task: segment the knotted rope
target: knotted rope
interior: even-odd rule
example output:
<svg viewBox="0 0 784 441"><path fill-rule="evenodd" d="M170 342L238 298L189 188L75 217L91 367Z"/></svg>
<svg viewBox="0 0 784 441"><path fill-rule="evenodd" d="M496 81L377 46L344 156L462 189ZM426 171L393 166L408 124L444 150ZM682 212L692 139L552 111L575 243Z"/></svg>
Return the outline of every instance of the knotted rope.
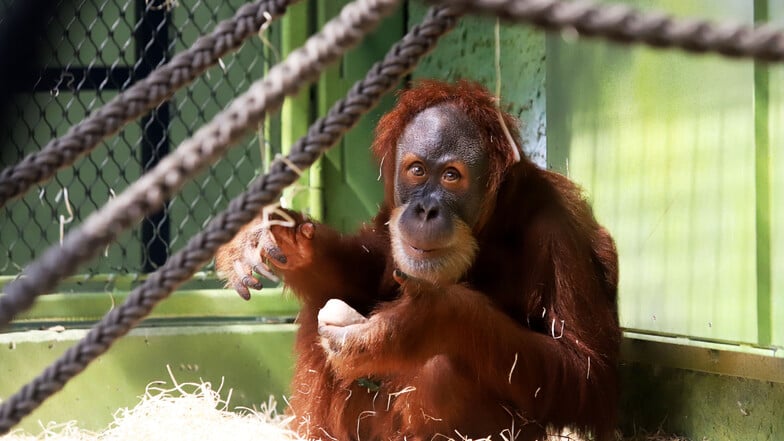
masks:
<svg viewBox="0 0 784 441"><path fill-rule="evenodd" d="M642 43L657 47L674 47L693 52L716 52L726 56L752 58L759 60L780 62L784 60L784 32L769 26L753 27L728 23L712 23L704 20L680 19L661 13L644 13L634 8L619 4L597 5L587 1L535 0L430 0L434 2L465 7L468 12L491 14L518 22L527 22L550 30L573 29L582 35L601 37L623 43Z"/></svg>
<svg viewBox="0 0 784 441"><path fill-rule="evenodd" d="M18 163L0 172L0 208L10 200L22 195L34 185L48 180L59 170L69 165L90 152L104 139L116 133L124 126L170 98L177 90L191 82L210 67L218 63L219 59L228 53L237 49L248 38L258 32L261 27L284 14L288 6L300 0L258 0L239 8L233 18L220 22L211 34L200 37L189 49L174 56L171 61L152 72L146 77L115 97L95 112L73 127L64 136L52 140L39 151L31 154Z"/></svg>
<svg viewBox="0 0 784 441"><path fill-rule="evenodd" d="M69 349L52 365L18 392L0 405L0 435L8 432L15 424L41 404L44 400L62 388L65 383L86 368L89 363L108 350L112 343L125 334L151 311L154 306L162 300L212 258L216 250L234 236L242 226L255 217L263 207L277 201L285 187L296 181L298 174L287 165L291 163L299 169L307 168L327 149L337 143L343 133L355 125L361 116L367 112L405 75L410 72L419 60L434 47L439 37L453 28L460 14L457 7L435 7L430 9L422 23L412 28L402 40L392 47L383 60L372 67L365 78L354 85L348 93L347 97L333 105L326 117L320 119L311 126L306 136L296 142L286 159L278 159L271 164L269 173L256 179L246 192L232 200L227 210L215 217L202 232L193 237L184 248L173 256L141 285L133 291L121 306L111 311L77 344Z"/></svg>
<svg viewBox="0 0 784 441"><path fill-rule="evenodd" d="M339 16L327 23L321 32L310 38L303 47L291 53L285 61L271 68L265 78L252 84L248 91L238 97L175 150L161 160L155 167L102 207L93 213L77 228L68 233L59 247L51 247L22 271L22 276L7 285L4 296L0 297L0 327L6 325L17 312L28 309L36 296L52 290L59 281L76 271L79 265L92 259L123 231L134 225L146 215L157 210L191 178L222 156L235 141L260 122L264 114L279 107L286 95L292 95L355 44L393 8L399 0L357 0L345 7Z"/></svg>

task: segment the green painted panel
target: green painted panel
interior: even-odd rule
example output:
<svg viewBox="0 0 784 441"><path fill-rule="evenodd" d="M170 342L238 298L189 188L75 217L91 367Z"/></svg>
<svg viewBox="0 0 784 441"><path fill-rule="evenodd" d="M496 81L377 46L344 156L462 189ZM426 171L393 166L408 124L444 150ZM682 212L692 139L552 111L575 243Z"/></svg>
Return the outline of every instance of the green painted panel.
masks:
<svg viewBox="0 0 784 441"><path fill-rule="evenodd" d="M621 260L620 309L622 324L628 328L711 339L757 343L755 184L754 63L635 47L631 49L591 40L573 41L568 34L548 36L548 163L585 187L600 221L608 227L617 241ZM740 0L706 1L695 2L657 1L658 8L680 15L753 22L751 3ZM649 7L651 2L628 2Z"/></svg>
<svg viewBox="0 0 784 441"><path fill-rule="evenodd" d="M296 95L286 99L281 110L281 149L282 153L288 153L292 145L300 138L306 134L311 122L311 107L316 104L311 101L311 87L305 87ZM281 200L281 206L302 211L317 219L323 218L320 182L320 160L313 166L304 172L296 183L285 190ZM311 34L308 17L312 12L307 1L291 8L281 22L281 55L286 56L303 45Z"/></svg>
<svg viewBox="0 0 784 441"><path fill-rule="evenodd" d="M780 404L784 399L784 383L749 380L730 376L718 375L647 364L627 363L620 368L622 387L620 429L627 435L646 433L655 435L639 439L664 440L674 439L707 440L781 441L784 437L784 408ZM663 434L678 434L686 438L656 436Z"/></svg>
<svg viewBox="0 0 784 441"><path fill-rule="evenodd" d="M500 75L502 101L507 105L505 110L520 119L523 148L527 155L540 165L544 166L546 149L545 124L545 34L531 27L497 24L494 19L471 17L465 17L451 33L442 38L435 50L423 60L413 74L414 78L433 78L445 80L468 79L480 82L491 91L495 91L497 79ZM427 8L420 2L410 2L411 19L409 25L419 23ZM498 76L496 68L496 48L500 51ZM498 47L496 47L496 25L498 29Z"/></svg>
<svg viewBox="0 0 784 441"><path fill-rule="evenodd" d="M772 278L771 297L772 343L780 347L784 347L784 123L784 68L781 64L771 64L769 68L769 112L768 116L769 128L769 139L771 163L771 233L771 272ZM768 10L770 14L770 21L779 28L784 28L784 0L769 0Z"/></svg>
<svg viewBox="0 0 784 441"><path fill-rule="evenodd" d="M62 422L77 420L81 427L91 430L103 429L111 420L117 408L134 406L149 384L155 381L164 381L171 387L167 366L171 368L177 383L209 381L215 390L223 383L223 398L231 391L230 409L241 407L253 408L275 396L278 403L283 405L293 367L292 349L296 325L223 325L217 326L138 328L116 343L108 353L98 358L94 363L23 421L20 427L33 434L40 431L39 421L46 423L50 421ZM0 334L0 400L8 397L24 384L29 381L85 334L85 330L68 330L62 332L46 331Z"/></svg>
<svg viewBox="0 0 784 441"><path fill-rule="evenodd" d="M280 288L266 288L252 293L250 301L244 301L232 290L205 289L195 290L179 290L157 305L148 318L157 320L166 319L232 319L245 321L277 318L290 319L297 314L299 307L295 298L290 295L284 295ZM128 293L120 291L108 291L44 295L38 298L33 308L19 315L14 322L14 326L26 328L30 324L42 324L47 327L58 325L68 327L79 326L99 320L112 309L120 305L126 300Z"/></svg>
<svg viewBox="0 0 784 441"><path fill-rule="evenodd" d="M375 126L383 113L392 107L393 99L391 95L383 99L375 109L364 116L352 130L346 134L337 146L328 152L322 160L322 185L325 192L324 218L326 222L344 231L352 231L376 214L380 202L383 198L383 188L378 180L379 174L378 167L370 152ZM318 87L319 115L323 115L337 100L342 98L352 85L366 75L368 69L383 56L392 45L403 35L404 25L402 9L384 20L376 31L364 39L362 43L345 55L341 63L328 69L322 76ZM348 1L320 0L318 4L318 22L320 26L337 14Z"/></svg>
<svg viewBox="0 0 784 441"><path fill-rule="evenodd" d="M784 439L784 408L780 404L784 398L784 354L771 355L771 351L740 346L734 347L724 344L713 344L661 337L652 342L648 337L627 333L621 344L621 403L620 426L626 435L643 432L680 434L691 440L744 440L777 441ZM670 439L669 437L640 439Z"/></svg>

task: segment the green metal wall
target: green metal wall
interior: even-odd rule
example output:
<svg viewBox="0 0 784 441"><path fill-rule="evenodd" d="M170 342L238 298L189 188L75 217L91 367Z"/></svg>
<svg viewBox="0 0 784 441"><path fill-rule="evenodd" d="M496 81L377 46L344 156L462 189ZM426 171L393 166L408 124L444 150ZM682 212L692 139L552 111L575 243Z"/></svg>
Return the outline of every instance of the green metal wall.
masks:
<svg viewBox="0 0 784 441"><path fill-rule="evenodd" d="M546 103L545 88L545 34L531 27L499 24L493 19L473 17L464 17L455 29L441 40L435 50L423 60L413 74L414 78L433 78L447 80L466 78L480 82L491 91L495 91L498 80L501 86L500 92L506 111L519 118L524 151L537 163L544 166L546 153L545 118ZM410 2L409 27L419 22L426 9L421 2ZM500 54L496 66L496 49Z"/></svg>
<svg viewBox="0 0 784 441"><path fill-rule="evenodd" d="M783 187L771 167L781 166L781 130L781 89L778 83L768 96L768 85L781 78L781 68L707 55L701 56L638 47L628 48L591 40L573 41L567 33L547 37L548 164L584 186L600 221L606 225L617 240L621 260L620 311L623 325L633 330L763 346L783 344L780 250L781 208L776 196ZM740 0L711 0L688 2L663 0L627 2L644 9L654 7L679 15L754 23L755 18L766 20L765 4ZM769 9L780 11L783 3L777 0Z"/></svg>
<svg viewBox="0 0 784 441"><path fill-rule="evenodd" d="M321 173L321 186L324 192L324 221L343 231L352 231L376 214L383 195L383 188L378 180L379 169L370 152L375 126L382 115L391 108L395 98L390 95L383 99L375 109L361 118L358 124L320 161ZM364 77L370 67L382 58L391 46L400 39L405 31L403 13L400 9L382 22L377 30L354 49L347 53L339 63L326 71L318 82L318 114L324 116L334 102L342 98L353 84ZM319 26L336 15L348 0L317 0Z"/></svg>
<svg viewBox="0 0 784 441"><path fill-rule="evenodd" d="M175 381L179 384L209 382L214 390L220 389L222 398L231 397L229 409L256 408L273 395L282 407L292 372L295 325L245 324L221 324L209 326L182 326L140 327L118 341L109 354L101 357L18 426L28 433L38 433L49 422L78 421L78 427L88 430L103 430L110 423L118 409L134 407L151 382L162 382L159 386L164 389L172 389ZM39 374L63 352L86 334L87 330L69 329L64 331L38 330L0 335L0 397L6 397ZM173 381L167 370L172 370Z"/></svg>
<svg viewBox="0 0 784 441"><path fill-rule="evenodd" d="M771 342L779 347L784 347L784 66L776 65L768 68L769 101L767 122L769 133L770 175L771 227L771 271L772 275L771 286ZM768 0L767 9L769 21L779 28L784 28L784 0Z"/></svg>
<svg viewBox="0 0 784 441"><path fill-rule="evenodd" d="M360 122L320 163L322 180L319 187L324 191L324 220L345 231L350 231L376 214L382 194L377 165L371 156L369 150L376 124L383 113L390 109L395 99L388 95L374 111L364 117ZM539 163L544 165L545 146L544 34L528 27L500 25L499 34L501 96L508 105L506 110L520 118L525 151ZM496 20L465 17L451 33L442 38L434 51L424 59L411 75L412 79L433 78L448 80L467 78L481 82L491 90L495 90L497 77L495 58ZM343 96L353 83L364 76L366 72L403 34L405 30L420 22L427 8L421 1L408 2L408 21L402 11L384 21L380 29L343 59L340 65L328 70L320 82L318 96L319 114L323 114L335 100ZM318 3L319 23L334 15L346 1L322 1Z"/></svg>

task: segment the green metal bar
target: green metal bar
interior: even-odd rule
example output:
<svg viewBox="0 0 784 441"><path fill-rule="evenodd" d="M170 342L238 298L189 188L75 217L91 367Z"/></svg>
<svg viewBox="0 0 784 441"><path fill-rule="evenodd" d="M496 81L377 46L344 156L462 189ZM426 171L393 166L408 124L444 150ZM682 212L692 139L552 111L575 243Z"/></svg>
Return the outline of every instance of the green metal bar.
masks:
<svg viewBox="0 0 784 441"><path fill-rule="evenodd" d="M81 274L68 277L63 280L60 285L60 290L63 291L63 286L102 285L103 291L114 290L128 290L134 284L140 283L148 278L148 274L134 273L98 273L96 274ZM215 282L217 278L216 274L212 271L202 271L194 274L191 280L193 282ZM17 275L0 275L0 289L18 277Z"/></svg>
<svg viewBox="0 0 784 441"><path fill-rule="evenodd" d="M306 88L297 95L286 100L281 110L281 143L283 154L287 153L293 143L306 134L310 121L311 109L310 88ZM282 198L283 205L298 210L306 210L313 218L322 219L320 196L320 191L312 188L314 183L319 181L314 177L318 174L319 166L314 170L309 170L304 173L296 185L286 190ZM309 2L304 2L291 8L281 23L282 34L281 43L282 54L284 57L302 45L307 39L310 33L308 27Z"/></svg>
<svg viewBox="0 0 784 441"><path fill-rule="evenodd" d="M322 206L322 221L344 230L344 226L337 222L342 210L337 205L331 202L339 188L333 183L328 185L329 177L325 165L334 174L335 167L332 158L342 156L346 137L342 137L337 145L322 158L317 165L319 171L318 182L320 189L321 203L329 207L326 211ZM325 115L331 106L345 91L343 84L343 75L346 58L345 56L339 62L329 67L322 72L316 87L316 108L319 115ZM344 6L345 1L323 0L314 0L310 3L315 3L316 26L322 26Z"/></svg>
<svg viewBox="0 0 784 441"><path fill-rule="evenodd" d="M99 283L119 284L134 283L146 279L148 275L133 273L114 274L108 273L101 273L99 274L81 274L68 277L63 280L62 284L73 284L90 282ZM2 275L0 278L0 289L4 286L19 277L15 275ZM202 277L206 277L206 273L197 273L193 278Z"/></svg>
<svg viewBox="0 0 784 441"><path fill-rule="evenodd" d="M709 350L717 352L732 352L752 354L776 358L784 358L784 352L775 347L744 343L728 340L699 338L689 335L669 333L633 328L622 328L624 337L640 339L644 340L676 345L682 345ZM738 371L736 375L742 376L742 372ZM686 368L686 365L673 367ZM655 358L651 358L651 363L654 363Z"/></svg>
<svg viewBox="0 0 784 441"><path fill-rule="evenodd" d="M687 338L668 338L643 334L625 332L621 345L621 361L627 363L633 362L696 371L741 377L748 379L777 382L784 384L784 356L767 349L739 345L717 344L707 344L703 342L696 342Z"/></svg>
<svg viewBox="0 0 784 441"><path fill-rule="evenodd" d="M563 87L562 84L570 84L572 71L564 67L569 65L568 59L569 55L564 49L563 35L559 33L548 33L545 37L545 71L546 111L545 115L546 139L546 151L545 156L547 168L562 174L567 175L567 164L571 149L572 125L569 120L574 112L572 101L573 97L569 95L573 89L569 87ZM556 108L565 110L563 111L551 111ZM590 92L596 93L598 88Z"/></svg>
<svg viewBox="0 0 784 441"><path fill-rule="evenodd" d="M180 290L159 305L150 316L151 319L217 318L264 317L294 317L300 309L296 300L292 295L284 295L282 288L271 288L253 293L250 301L242 301L234 291L221 289ZM128 292L115 292L104 292L59 293L39 297L34 307L17 317L14 323L21 324L27 323L54 322L61 324L72 322L86 322L98 320L115 306L120 304L126 299Z"/></svg>
<svg viewBox="0 0 784 441"><path fill-rule="evenodd" d="M771 166L769 123L769 67L764 62L754 62L754 103L755 149L756 203L756 260L757 282L757 315L758 343L764 346L771 345L773 324L772 317L772 301L771 216ZM769 19L768 0L754 0L754 23L764 23Z"/></svg>
<svg viewBox="0 0 784 441"><path fill-rule="evenodd" d="M383 198L383 188L379 180L379 171L370 151L376 124L382 115L394 105L394 94L387 94L374 109L360 119L335 148L324 154L319 185L324 189L325 222L342 231L353 231L377 213L380 202ZM355 82L363 78L371 66L382 57L386 50L404 35L405 27L403 7L384 20L373 34L367 36L362 43L344 55L341 63L330 67L323 72L318 83L317 100L319 114L324 115L336 101L344 97ZM322 26L350 0L316 0L317 26Z"/></svg>
<svg viewBox="0 0 784 441"><path fill-rule="evenodd" d="M323 158L315 162L309 169L309 186L308 203L310 215L315 219L323 222L325 219L325 202L323 179ZM312 100L309 103L310 107L309 124L313 123L321 113L318 91L318 82L310 88ZM316 0L310 0L308 3L308 23L309 27L308 31L312 33L321 28L321 24L318 20L317 15L317 11L318 5Z"/></svg>

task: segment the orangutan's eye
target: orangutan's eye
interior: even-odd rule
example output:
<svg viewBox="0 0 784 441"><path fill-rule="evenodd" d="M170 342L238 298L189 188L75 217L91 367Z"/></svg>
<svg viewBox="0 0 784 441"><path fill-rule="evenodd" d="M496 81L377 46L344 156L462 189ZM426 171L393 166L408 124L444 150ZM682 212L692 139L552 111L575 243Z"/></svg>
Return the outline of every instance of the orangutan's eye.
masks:
<svg viewBox="0 0 784 441"><path fill-rule="evenodd" d="M445 171L442 177L442 178L445 182L452 183L457 182L461 177L460 173L454 168L451 168L451 167L446 170Z"/></svg>
<svg viewBox="0 0 784 441"><path fill-rule="evenodd" d="M425 170L424 166L420 163L414 163L409 167L408 172L413 176L417 177L421 177L425 175Z"/></svg>

